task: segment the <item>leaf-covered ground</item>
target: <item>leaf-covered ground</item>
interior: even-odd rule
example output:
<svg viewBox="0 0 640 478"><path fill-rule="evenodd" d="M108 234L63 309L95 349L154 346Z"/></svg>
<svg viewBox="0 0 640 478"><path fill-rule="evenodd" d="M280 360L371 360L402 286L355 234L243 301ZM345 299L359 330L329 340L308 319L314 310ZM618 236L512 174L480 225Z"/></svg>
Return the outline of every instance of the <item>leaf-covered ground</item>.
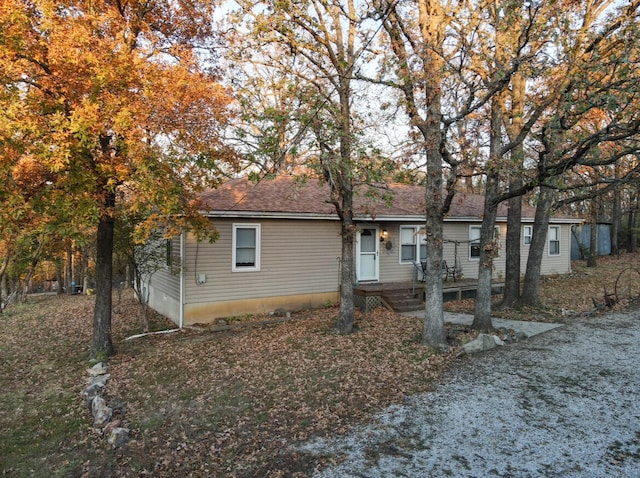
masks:
<svg viewBox="0 0 640 478"><path fill-rule="evenodd" d="M547 276L541 279L540 289L541 307L527 308L520 310L499 308L500 296L494 298L493 316L507 319L545 321L571 320L571 317L576 317L594 310L594 298L598 305L602 305L605 295L617 292L620 303L613 308L626 307L630 295L636 298L640 295L640 253L632 254L625 253L618 256L606 256L598 258L596 268L586 267L586 261L572 261L572 273L567 275ZM473 313L475 304L472 299L445 303L445 309L452 312Z"/></svg>
<svg viewBox="0 0 640 478"><path fill-rule="evenodd" d="M402 317L381 309L357 317L358 332L345 338L331 333L337 311L333 308L295 314L294 320L280 324L220 332L191 330L124 341L129 336L142 330L142 320L133 299L122 299L114 314L114 340L119 353L109 361L111 377L107 399L116 408L115 419L131 430L131 441L123 448L113 450L93 427L90 414L80 395L85 385L91 328L93 298L80 296L60 297L33 297L29 303L13 306L0 319L0 470L6 476L152 476L156 477L183 476L302 476L336 457L312 458L289 451L287 446L317 434L341 433L387 405L403 401L403 397L432 389L448 366L455 365L455 353L440 355L420 345L421 321ZM592 300L612 289L619 270L639 264L640 255L626 255L618 260L601 258L597 269L587 269L576 262L573 275L546 279L542 286L545 308L526 311L500 311L513 318L559 319L561 308L582 312L593 308ZM152 318L152 330L171 328L173 324L159 317ZM448 309L467 310L474 305L469 301L447 304Z"/></svg>

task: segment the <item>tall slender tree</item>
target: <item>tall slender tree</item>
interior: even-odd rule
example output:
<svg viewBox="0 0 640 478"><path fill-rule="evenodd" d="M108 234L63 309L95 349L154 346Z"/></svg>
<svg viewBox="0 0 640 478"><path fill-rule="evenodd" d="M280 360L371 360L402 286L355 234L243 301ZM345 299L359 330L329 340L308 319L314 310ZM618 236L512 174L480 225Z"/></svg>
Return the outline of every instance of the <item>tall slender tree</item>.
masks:
<svg viewBox="0 0 640 478"><path fill-rule="evenodd" d="M519 300L521 288L521 247L522 196L515 195L508 200L507 227L505 239L505 254L506 258L505 279L502 306L509 307L515 306ZM526 83L523 73L519 72L512 77L510 114L507 121L506 130L510 141L515 141L524 126L524 106ZM525 164L524 143L522 142L513 148L511 152L511 169L507 174L510 192L521 190L524 183L521 172Z"/></svg>
<svg viewBox="0 0 640 478"><path fill-rule="evenodd" d="M360 100L354 85L354 76L359 58L371 39L372 32L365 25L367 11L361 11L354 0L321 0L247 3L243 0L238 2L242 9L230 18L235 22L245 20L247 35L237 36L238 28L229 41L241 45L243 52L235 57L245 61L253 72L269 71L268 79L276 76L285 82L288 99L287 104L295 104L295 109L287 111L271 101L266 109L262 103L256 112L259 119L264 121L266 112L270 112L274 127L261 134L260 145L272 145L270 163L269 171L278 172L289 154L300 153L297 160L310 171L315 171L330 187L330 199L340 219L342 244L340 278L340 310L336 325L337 333L346 334L353 330L354 320L353 284L354 278L354 247L357 230L354 220L354 198L366 185L381 181L387 169L379 162L375 168L375 150L367 147L358 126L362 120L356 106ZM272 93L282 99L283 87ZM247 45L251 45L251 50L247 53ZM296 125L287 130L287 125Z"/></svg>
<svg viewBox="0 0 640 478"><path fill-rule="evenodd" d="M443 72L445 65L444 45L446 31L451 18L440 1L418 0L407 9L395 2L381 2L378 7L378 14L383 24L389 46L389 59L383 65L383 73L379 81L398 89L402 96L401 102L407 114L410 126L419 132L423 151L426 158L425 195L426 210L425 231L427 254L425 277L425 312L423 344L439 348L447 348L444 330L441 266L443 255L443 220L453 195L452 187L448 188L449 194L443 193L445 138L441 129L443 120L442 105ZM390 70L387 65L394 65Z"/></svg>
<svg viewBox="0 0 640 478"><path fill-rule="evenodd" d="M403 95L400 103L406 111L412 128L418 131L427 156L426 219L428 260L424 343L445 347L443 322L441 269L443 236L443 221L453 198L459 174L466 179L491 155L492 186L502 173L501 159L505 148L500 148L502 135L501 113L498 108L511 77L527 60L524 50L528 45L530 24L525 23L515 34L514 55L494 56L496 32L505 35L505 25L514 25L505 19L498 32L495 21L503 10L487 1L481 9L466 3L418 0L409 8L396 2L383 2L379 8L380 16L386 19L384 23L390 50L378 81L396 89ZM490 154L470 154L462 149L472 145L483 145L495 131ZM485 229L485 251L493 240L493 228L488 217ZM537 13L536 6L530 5L524 12L534 18ZM496 209L499 199L490 197L486 207ZM491 7L495 12L493 25L484 12ZM486 255L484 272L491 272L491 261ZM472 142L467 136L472 124L476 137ZM391 13L383 16L386 8Z"/></svg>

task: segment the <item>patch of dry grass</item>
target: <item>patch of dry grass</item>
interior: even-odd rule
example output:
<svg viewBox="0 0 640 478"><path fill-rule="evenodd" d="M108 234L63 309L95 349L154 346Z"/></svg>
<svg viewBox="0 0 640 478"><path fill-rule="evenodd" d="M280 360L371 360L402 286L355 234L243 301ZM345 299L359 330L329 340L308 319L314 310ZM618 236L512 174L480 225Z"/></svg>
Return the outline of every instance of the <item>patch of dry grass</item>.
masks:
<svg viewBox="0 0 640 478"><path fill-rule="evenodd" d="M0 469L5 476L162 476L301 476L335 457L314 458L290 452L286 446L319 434L341 433L387 405L401 402L405 396L431 390L454 359L454 354L437 354L420 344L422 325L419 320L398 316L382 309L357 316L357 333L344 337L331 333L338 310L331 308L294 315L295 320L279 324L220 332L191 330L124 341L127 336L142 331L142 320L132 299L117 305L113 321L114 341L119 353L109 361L111 377L107 400L117 407L116 419L131 429L131 443L113 451L102 436L91 428L91 417L79 394L84 387L91 334L92 297L47 297L13 307L0 317ZM573 275L544 279L541 289L545 307L531 311L501 311L510 318L559 318L561 308L583 311L593 307L591 297L601 296L622 269L638 263L639 255L626 255L620 260L602 257L596 270L575 263ZM173 324L155 315L150 323L153 330L172 328ZM446 306L468 311L471 300Z"/></svg>

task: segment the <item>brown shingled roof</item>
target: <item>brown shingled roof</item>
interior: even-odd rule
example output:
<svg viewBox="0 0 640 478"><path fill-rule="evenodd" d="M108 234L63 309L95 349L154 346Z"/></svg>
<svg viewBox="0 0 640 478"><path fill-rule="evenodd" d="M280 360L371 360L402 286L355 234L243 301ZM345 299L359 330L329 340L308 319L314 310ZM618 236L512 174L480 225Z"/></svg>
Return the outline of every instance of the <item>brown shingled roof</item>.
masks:
<svg viewBox="0 0 640 478"><path fill-rule="evenodd" d="M261 213L291 215L336 216L335 208L329 201L329 188L327 184L317 179L309 178L303 181L291 176L280 176L274 179L265 179L259 182L253 182L245 178L230 180L216 189L208 190L200 195L206 213L213 215L221 214L230 215L234 213ZM425 214L425 191L423 186L413 186L401 184L392 184L379 188L369 188L375 193L373 197L364 189L357 191L353 206L356 218L423 218ZM481 219L483 212L484 196L466 193L460 193L455 196L448 215L448 219ZM532 207L523 205L522 218L533 218L535 211ZM507 207L504 203L499 206L498 217L506 217ZM387 202L381 197L390 192L391 200Z"/></svg>

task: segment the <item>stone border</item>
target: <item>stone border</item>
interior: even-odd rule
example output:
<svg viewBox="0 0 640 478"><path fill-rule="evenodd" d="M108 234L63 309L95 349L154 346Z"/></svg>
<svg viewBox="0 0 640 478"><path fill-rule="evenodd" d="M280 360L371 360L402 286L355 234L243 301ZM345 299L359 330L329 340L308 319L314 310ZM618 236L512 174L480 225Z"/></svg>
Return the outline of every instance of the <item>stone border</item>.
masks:
<svg viewBox="0 0 640 478"><path fill-rule="evenodd" d="M94 420L93 425L95 429L102 430L103 435L107 436L107 442L114 448L125 445L129 439L129 428L120 427L119 421L112 421L113 415L113 408L108 406L106 401L102 395L110 378L107 364L103 362L99 362L87 370L89 376L86 388L83 390L82 395L86 402L87 406L91 412Z"/></svg>

